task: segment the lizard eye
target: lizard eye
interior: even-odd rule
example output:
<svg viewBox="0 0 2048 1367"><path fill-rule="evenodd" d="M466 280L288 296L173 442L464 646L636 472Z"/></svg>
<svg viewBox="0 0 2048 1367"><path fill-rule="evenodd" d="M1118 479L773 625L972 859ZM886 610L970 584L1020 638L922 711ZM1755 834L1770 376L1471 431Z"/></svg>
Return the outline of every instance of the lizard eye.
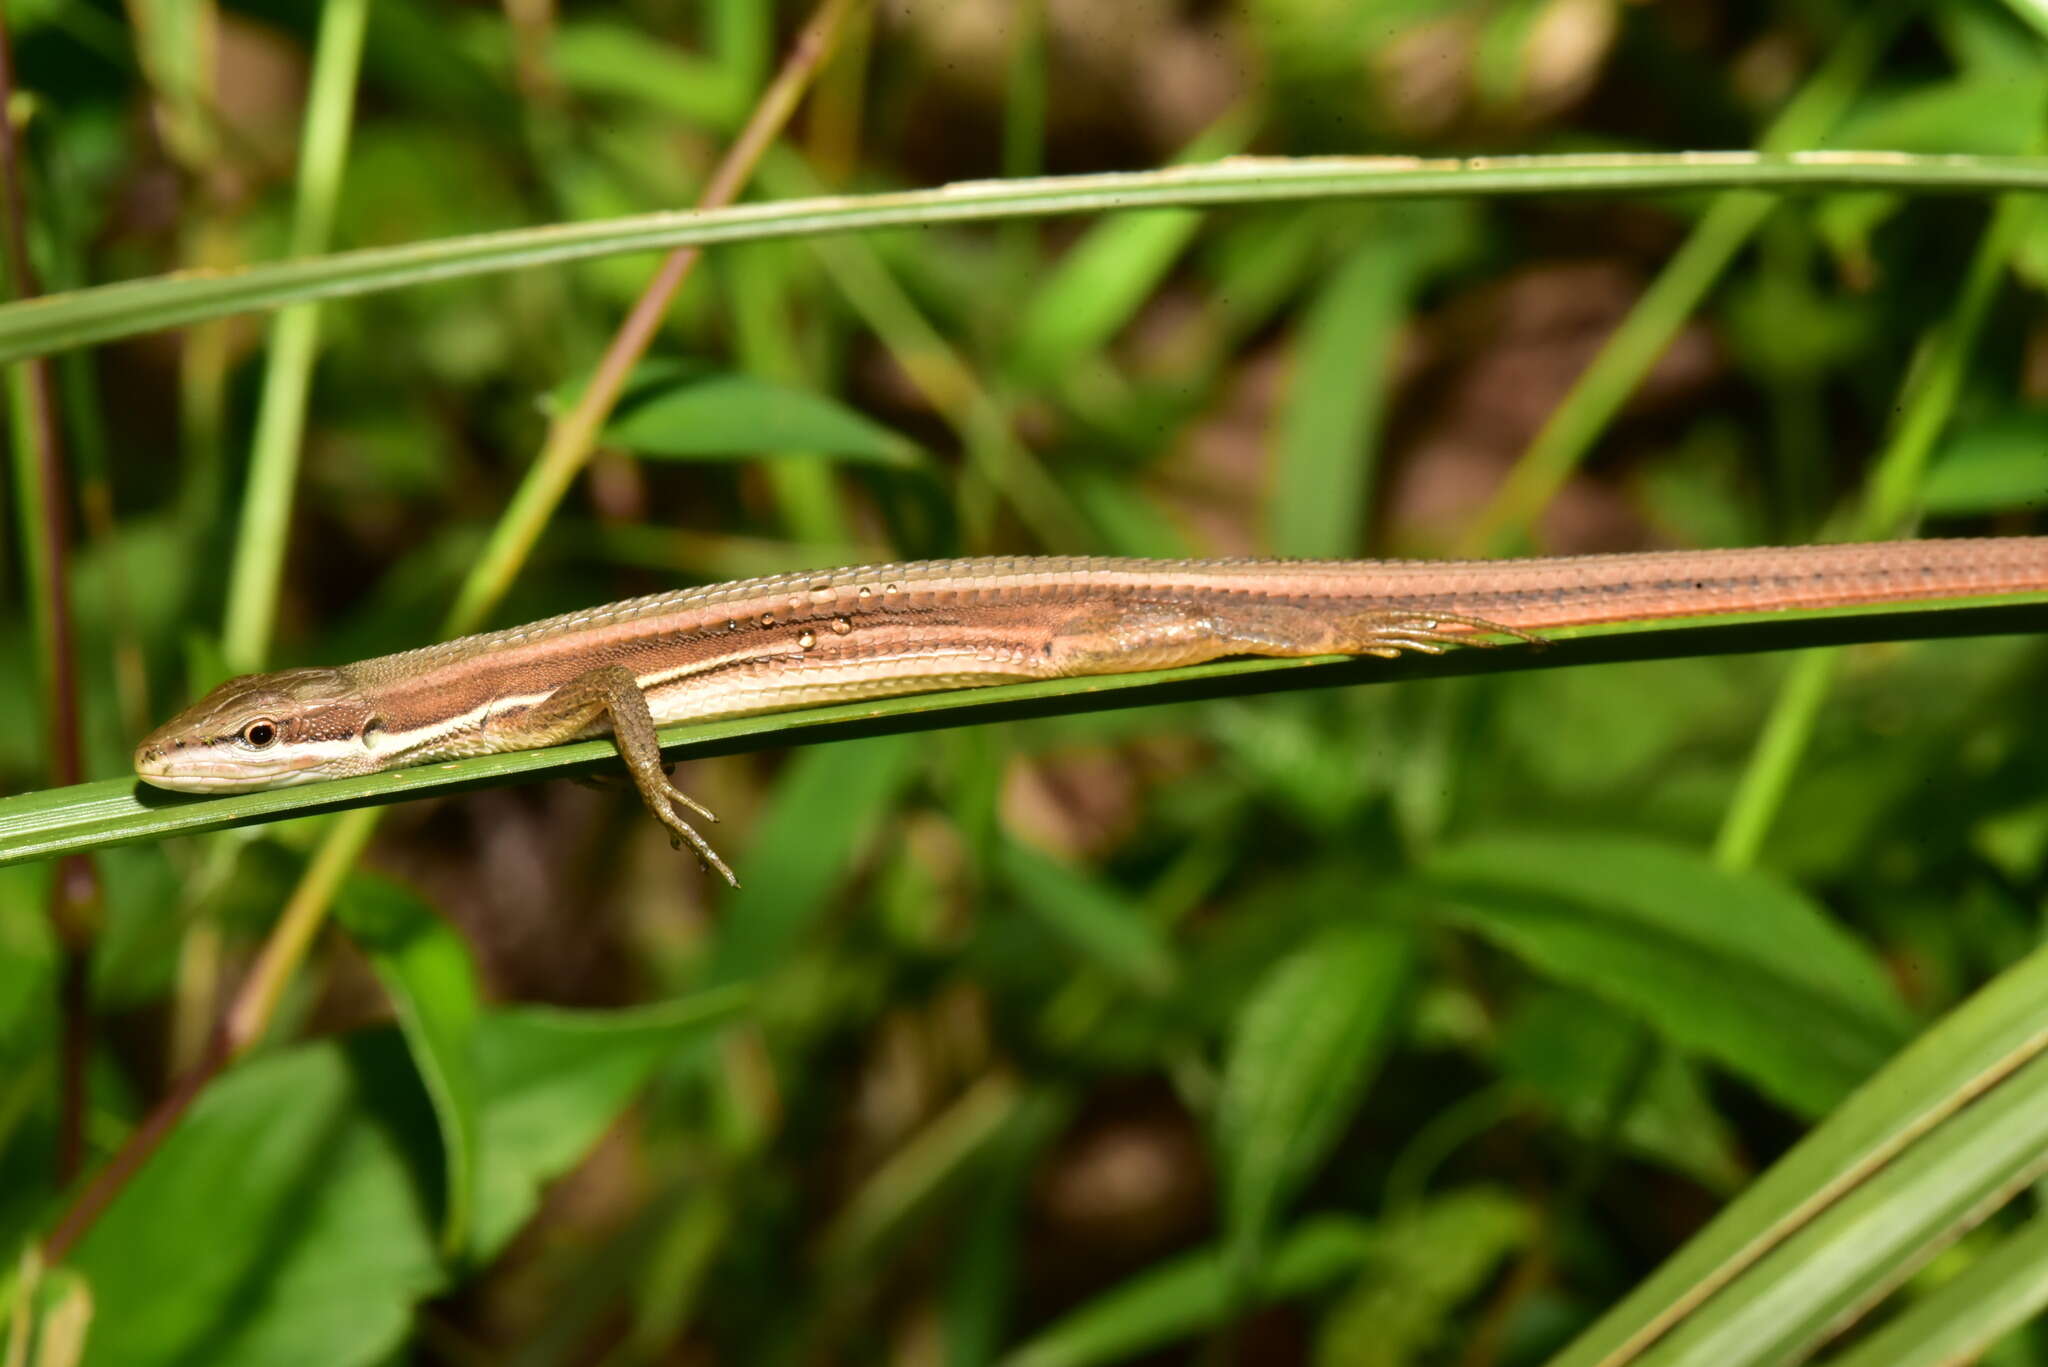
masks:
<svg viewBox="0 0 2048 1367"><path fill-rule="evenodd" d="M263 718L248 723L239 734L242 741L252 748L259 749L267 748L277 740L278 732L276 724Z"/></svg>

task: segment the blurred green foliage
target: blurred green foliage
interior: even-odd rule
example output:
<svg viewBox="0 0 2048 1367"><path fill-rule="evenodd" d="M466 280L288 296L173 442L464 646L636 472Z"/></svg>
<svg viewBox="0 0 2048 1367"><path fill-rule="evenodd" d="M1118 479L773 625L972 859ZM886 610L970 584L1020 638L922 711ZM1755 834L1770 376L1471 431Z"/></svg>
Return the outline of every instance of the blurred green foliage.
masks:
<svg viewBox="0 0 2048 1367"><path fill-rule="evenodd" d="M1866 646L1843 657L1749 861L1718 843L1788 663L1734 655L1171 705L690 762L678 779L719 812L742 893L700 877L623 793L543 783L394 809L259 1053L218 1080L60 1270L9 1263L5 1362L168 1363L1532 1363L1615 1348L1711 1362L1793 1360L1888 1291L1855 1360L2048 1362L2035 1330L2048 1254L2026 1194L1921 1272L1934 1252L2039 1175L2048 846L2048 660L2031 640ZM1461 545L1532 442L1562 454L1561 485L1501 530L1547 552L1816 539L1845 524L1901 429L1938 433L1914 507L1930 535L2038 531L2048 499L2048 217L1964 199L1849 192L1771 201L1730 195L1304 204L896 231L711 250L499 619L508 622L685 583L872 558L987 552L1434 554ZM1932 153L2036 153L2048 128L2048 13L2032 0L1630 4L1620 0L895 0L856 27L756 183L771 198L1264 154L1694 150L1782 143ZM332 245L387 245L687 205L805 15L769 0L480 6L372 0ZM650 267L628 256L367 294L324 305L278 589L275 663L338 662L426 642L560 405L575 395ZM272 0L7 0L33 255L49 289L277 259L293 240L293 169L319 14ZM75 501L71 574L88 775L118 777L141 730L221 674L226 587L265 364L262 325L236 317L55 358ZM317 819L99 852L88 1143L104 1159L191 1061L322 831ZM57 955L44 919L49 866L0 868L0 1252L26 1251L57 1216ZM0 591L0 791L47 787L40 645L22 555L7 556ZM1614 402L1574 387L1604 346ZM1982 309L1958 307L1973 261L1994 274ZM8 490L10 546L30 539L29 502Z"/></svg>

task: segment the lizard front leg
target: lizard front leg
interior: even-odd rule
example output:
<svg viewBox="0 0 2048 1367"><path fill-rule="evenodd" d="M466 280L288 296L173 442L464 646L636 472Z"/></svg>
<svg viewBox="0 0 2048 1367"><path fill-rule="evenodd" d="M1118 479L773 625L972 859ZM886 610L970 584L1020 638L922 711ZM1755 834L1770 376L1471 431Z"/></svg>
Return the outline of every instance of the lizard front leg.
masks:
<svg viewBox="0 0 2048 1367"><path fill-rule="evenodd" d="M517 713L485 722L486 733L509 748L538 748L580 738L604 717L636 786L652 814L672 831L672 844L688 843L705 865L717 871L736 889L739 881L708 841L676 811L678 803L708 821L716 822L714 814L672 784L664 771L658 738L648 703L633 672L621 664L593 668L569 680L540 702Z"/></svg>

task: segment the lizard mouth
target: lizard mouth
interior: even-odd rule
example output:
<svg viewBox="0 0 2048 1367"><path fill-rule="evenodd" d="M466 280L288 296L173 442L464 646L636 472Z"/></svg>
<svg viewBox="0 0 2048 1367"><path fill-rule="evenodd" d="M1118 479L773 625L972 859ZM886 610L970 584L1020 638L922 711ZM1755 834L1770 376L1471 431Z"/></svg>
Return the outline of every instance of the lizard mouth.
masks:
<svg viewBox="0 0 2048 1367"><path fill-rule="evenodd" d="M280 760L253 768L248 757L239 755L229 759L210 756L206 749L151 737L144 740L133 755L135 774L153 787L174 791L202 793L245 792L315 781L323 776L312 766Z"/></svg>

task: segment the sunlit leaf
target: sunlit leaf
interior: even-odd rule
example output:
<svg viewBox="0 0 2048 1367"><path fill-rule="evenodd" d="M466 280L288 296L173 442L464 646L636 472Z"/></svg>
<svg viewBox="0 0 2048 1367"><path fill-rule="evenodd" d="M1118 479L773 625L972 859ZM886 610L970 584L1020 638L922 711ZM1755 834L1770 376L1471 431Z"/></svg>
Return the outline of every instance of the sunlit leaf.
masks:
<svg viewBox="0 0 2048 1367"><path fill-rule="evenodd" d="M385 1360L407 1330L413 1304L448 1285L433 1239L441 1164L430 1106L397 1032L377 1031L253 1059L213 1086L77 1248L70 1263L87 1277L96 1304L86 1362L365 1364ZM611 1122L659 1058L732 1014L743 999L727 992L636 1012L597 1015L527 1010L486 1015L475 1032L480 1108L480 1172L472 1246L484 1256L501 1247L533 1210L540 1184L573 1163Z"/></svg>

